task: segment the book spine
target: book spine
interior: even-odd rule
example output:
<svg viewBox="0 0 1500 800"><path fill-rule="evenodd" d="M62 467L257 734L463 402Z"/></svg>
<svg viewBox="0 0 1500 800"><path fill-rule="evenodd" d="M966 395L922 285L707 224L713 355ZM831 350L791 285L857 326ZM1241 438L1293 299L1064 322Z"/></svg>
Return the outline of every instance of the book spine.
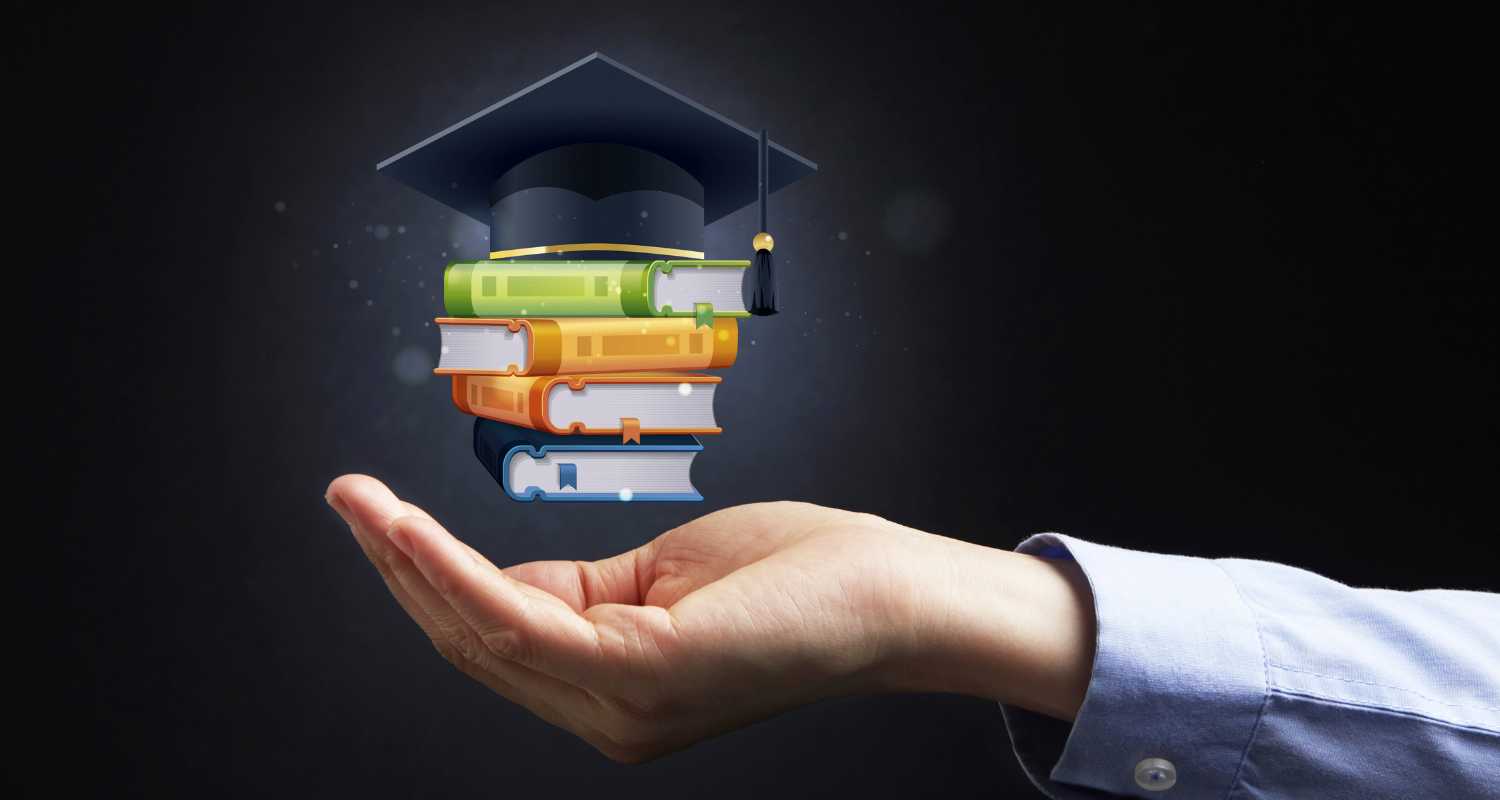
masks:
<svg viewBox="0 0 1500 800"><path fill-rule="evenodd" d="M455 317L572 316L627 317L653 316L648 296L648 275L655 262L633 261L599 261L567 263L527 261L452 262L444 271L443 296L447 315Z"/></svg>
<svg viewBox="0 0 1500 800"><path fill-rule="evenodd" d="M577 373L622 372L664 370L680 371L730 367L736 359L738 346L737 321L733 318L715 318L711 325L698 326L693 318L666 318L627 320L605 319L550 319L551 326L537 325L543 320L531 320L534 339L531 375ZM555 366L545 363L542 354L556 358Z"/></svg>
<svg viewBox="0 0 1500 800"><path fill-rule="evenodd" d="M452 399L457 409L468 414L531 429L549 430L545 416L545 395L547 387L556 379L482 375L452 375Z"/></svg>
<svg viewBox="0 0 1500 800"><path fill-rule="evenodd" d="M497 438L486 430L485 423L482 418L475 418L472 435L473 447L476 457L506 494L511 495L506 485L503 460L504 454L497 450Z"/></svg>
<svg viewBox="0 0 1500 800"><path fill-rule="evenodd" d="M501 375L540 376L618 372L675 371L728 368L736 361L738 349L738 324L734 317L714 317L709 325L700 325L694 318L611 319L595 318L462 319L439 317L438 325L473 324L527 331L529 354L525 365L513 372L498 364L491 367L471 369L438 368L433 372L440 375ZM455 397L454 403L462 409L467 400Z"/></svg>

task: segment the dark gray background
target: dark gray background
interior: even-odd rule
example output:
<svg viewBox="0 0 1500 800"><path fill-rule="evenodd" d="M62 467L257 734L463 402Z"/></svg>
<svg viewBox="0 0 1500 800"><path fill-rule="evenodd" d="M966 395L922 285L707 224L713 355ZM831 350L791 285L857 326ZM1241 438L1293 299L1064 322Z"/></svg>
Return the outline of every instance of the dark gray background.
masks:
<svg viewBox="0 0 1500 800"><path fill-rule="evenodd" d="M1148 4L1106 4L1081 14L999 3L990 19L929 6L549 3L340 8L258 4L186 13L46 7L15 12L8 69L20 114L10 124L16 313L27 312L23 372L44 409L20 421L44 467L45 537L63 552L30 602L58 615L62 643L27 660L64 681L32 743L88 766L48 779L89 781L113 794L212 795L791 796L840 792L1029 797L992 703L955 697L884 697L824 702L641 767L620 767L451 671L398 609L321 496L330 478L349 470L376 474L498 562L607 556L703 512L741 502L788 497L878 513L906 524L1004 548L1041 529L1152 550L1286 560L1359 585L1500 589L1481 548L1495 533L1496 282L1474 208L1494 187L1479 109L1489 98L1465 18L1285 10L1169 12ZM423 375L436 350L437 281L447 260L485 253L482 228L374 172L375 162L597 49L816 160L822 171L771 200L784 313L747 322L716 407L726 433L708 441L693 471L704 504L528 505L506 501L470 453L469 419L450 407L445 381ZM748 208L707 231L710 256L748 257L755 212Z"/></svg>

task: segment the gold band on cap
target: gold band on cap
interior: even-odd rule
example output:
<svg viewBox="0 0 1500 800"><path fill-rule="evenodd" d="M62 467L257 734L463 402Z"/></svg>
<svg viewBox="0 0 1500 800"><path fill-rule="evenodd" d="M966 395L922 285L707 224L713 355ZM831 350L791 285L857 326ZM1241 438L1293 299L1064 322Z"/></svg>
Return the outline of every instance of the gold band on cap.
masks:
<svg viewBox="0 0 1500 800"><path fill-rule="evenodd" d="M493 251L489 254L489 258L494 260L552 253L562 253L584 251L613 251L659 255L702 260L705 256L705 252L655 246L614 243L577 243L569 244L548 245Z"/></svg>

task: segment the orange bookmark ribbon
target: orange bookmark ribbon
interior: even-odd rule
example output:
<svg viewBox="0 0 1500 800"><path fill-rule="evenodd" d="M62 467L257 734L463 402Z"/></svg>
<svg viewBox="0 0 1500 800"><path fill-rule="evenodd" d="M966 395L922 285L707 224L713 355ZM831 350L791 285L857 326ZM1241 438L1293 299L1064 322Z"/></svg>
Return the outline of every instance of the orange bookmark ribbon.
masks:
<svg viewBox="0 0 1500 800"><path fill-rule="evenodd" d="M622 444L633 442L639 444L641 440L640 423L638 418L629 417L621 418Z"/></svg>

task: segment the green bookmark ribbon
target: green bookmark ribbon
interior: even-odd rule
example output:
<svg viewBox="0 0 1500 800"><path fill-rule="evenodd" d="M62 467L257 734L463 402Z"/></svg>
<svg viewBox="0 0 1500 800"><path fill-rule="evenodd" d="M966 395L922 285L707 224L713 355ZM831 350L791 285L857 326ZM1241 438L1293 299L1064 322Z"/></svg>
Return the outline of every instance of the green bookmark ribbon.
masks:
<svg viewBox="0 0 1500 800"><path fill-rule="evenodd" d="M694 309L695 327L712 327L714 320L714 310L711 303L700 303L694 303Z"/></svg>

